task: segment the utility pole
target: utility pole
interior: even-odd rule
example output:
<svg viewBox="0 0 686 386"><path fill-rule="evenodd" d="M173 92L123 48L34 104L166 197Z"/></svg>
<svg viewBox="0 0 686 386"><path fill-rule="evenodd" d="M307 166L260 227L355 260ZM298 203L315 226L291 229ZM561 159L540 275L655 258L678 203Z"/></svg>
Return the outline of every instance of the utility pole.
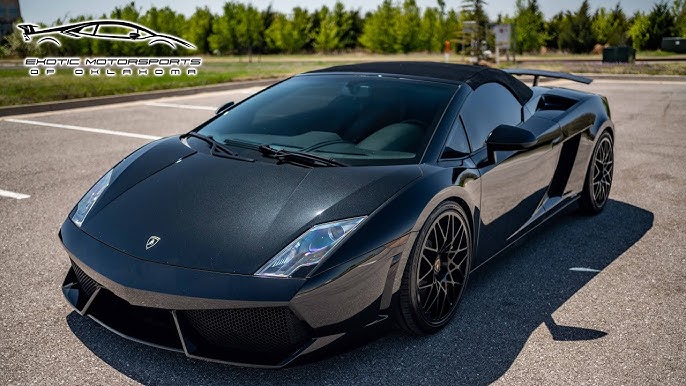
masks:
<svg viewBox="0 0 686 386"><path fill-rule="evenodd" d="M467 32L470 34L470 62L474 63L478 63L478 58L474 59L475 51L475 32L478 36L478 26L476 21L465 21L463 24L463 40L464 42L464 37Z"/></svg>
<svg viewBox="0 0 686 386"><path fill-rule="evenodd" d="M513 25L514 35L514 40L513 44L514 48L513 53L513 62L515 66L517 65L516 61L517 43L517 27L516 22L511 25Z"/></svg>

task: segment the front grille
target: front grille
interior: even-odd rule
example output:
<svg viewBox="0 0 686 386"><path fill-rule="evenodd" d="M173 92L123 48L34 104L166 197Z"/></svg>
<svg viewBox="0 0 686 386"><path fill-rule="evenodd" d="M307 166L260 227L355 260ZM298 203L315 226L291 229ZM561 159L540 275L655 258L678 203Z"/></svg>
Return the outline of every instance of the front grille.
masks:
<svg viewBox="0 0 686 386"><path fill-rule="evenodd" d="M81 287L86 294L90 297L96 290L100 285L93 279L80 269L76 264L72 262L72 267L76 275L78 281Z"/></svg>
<svg viewBox="0 0 686 386"><path fill-rule="evenodd" d="M78 297L72 304L82 311L88 302L87 313L92 317L112 330L130 339L179 351L184 351L193 356L231 362L276 365L295 353L313 338L311 327L297 317L289 307L266 307L231 309L173 310L132 305L105 288L72 261L72 274L68 275L69 283L78 282L80 289ZM97 290L99 295L92 298Z"/></svg>
<svg viewBox="0 0 686 386"><path fill-rule="evenodd" d="M118 333L136 340L179 351L183 350L171 310L132 305L123 299L118 297L106 288L102 288L88 309L88 314Z"/></svg>
<svg viewBox="0 0 686 386"><path fill-rule="evenodd" d="M225 309L203 310L191 310L183 312L184 316L201 337L208 343L214 346L222 348L233 348L251 352L281 353L291 351L303 344L309 337L308 328L305 323L299 320L288 307L267 307L263 308Z"/></svg>

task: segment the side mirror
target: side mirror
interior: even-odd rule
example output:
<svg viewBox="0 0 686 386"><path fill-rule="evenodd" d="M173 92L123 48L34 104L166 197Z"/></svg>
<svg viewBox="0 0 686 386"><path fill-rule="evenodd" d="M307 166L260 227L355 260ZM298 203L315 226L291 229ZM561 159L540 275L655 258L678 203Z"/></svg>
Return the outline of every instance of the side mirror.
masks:
<svg viewBox="0 0 686 386"><path fill-rule="evenodd" d="M529 149L537 144L537 138L533 133L525 129L519 127L508 125L498 125L490 134L486 140L486 145L490 162L494 163L496 162L495 153L497 151L513 151Z"/></svg>
<svg viewBox="0 0 686 386"><path fill-rule="evenodd" d="M218 115L223 113L230 109L235 103L236 102L230 101L220 107L216 110L215 115Z"/></svg>

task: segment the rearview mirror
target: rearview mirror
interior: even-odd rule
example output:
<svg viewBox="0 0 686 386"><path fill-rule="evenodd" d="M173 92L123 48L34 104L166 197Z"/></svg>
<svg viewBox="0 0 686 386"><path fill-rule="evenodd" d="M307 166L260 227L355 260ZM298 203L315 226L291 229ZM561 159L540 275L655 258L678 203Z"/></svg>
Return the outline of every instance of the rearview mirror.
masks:
<svg viewBox="0 0 686 386"><path fill-rule="evenodd" d="M216 110L215 115L218 115L223 113L230 109L235 103L236 102L230 101L220 107Z"/></svg>
<svg viewBox="0 0 686 386"><path fill-rule="evenodd" d="M495 153L497 151L515 151L528 149L536 145L537 141L536 136L531 132L525 129L519 127L508 125L498 125L490 134L486 140L486 145L490 162L494 163L496 162Z"/></svg>

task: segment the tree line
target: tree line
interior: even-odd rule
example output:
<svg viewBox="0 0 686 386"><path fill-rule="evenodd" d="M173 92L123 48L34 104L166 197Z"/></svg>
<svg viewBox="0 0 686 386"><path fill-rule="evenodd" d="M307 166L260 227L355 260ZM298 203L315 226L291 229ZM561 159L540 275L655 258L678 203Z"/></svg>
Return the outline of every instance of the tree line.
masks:
<svg viewBox="0 0 686 386"><path fill-rule="evenodd" d="M463 0L454 8L449 8L444 0L437 0L435 6L421 9L414 0L393 1L385 0L374 10L363 15L360 10L348 9L339 1L331 8L324 6L313 11L298 6L286 14L269 7L262 9L237 1L226 2L220 13L212 13L208 7L199 7L188 17L167 7L162 8L152 7L144 12L132 2L99 17L133 21L159 32L178 36L193 43L200 54L230 55L317 53L343 52L361 49L379 53L443 52L445 41L451 41L451 51L458 52L466 48L475 40L479 46L494 47L494 38L489 28L494 24L509 23L516 25L516 47L519 52L538 52L543 48L575 53L588 53L597 45L630 45L639 50L658 50L663 36L686 36L686 0L661 0L648 11L626 15L619 2L611 10L603 7L592 10L587 0L576 10L563 11L546 20L536 0L515 0L515 14L490 18L484 10L485 0ZM88 55L164 55L187 54L162 45L151 46L104 40L63 38L61 47L24 42L20 32L6 36L0 47L0 56L51 55L83 56ZM83 15L64 20L56 20L53 26L94 19ZM467 21L477 22L472 32L465 34L462 29Z"/></svg>
<svg viewBox="0 0 686 386"><path fill-rule="evenodd" d="M517 23L517 47L519 52L529 52L538 51L542 47L575 53L588 53L596 44L607 45L628 45L637 50L656 50L661 48L662 37L686 37L686 0L663 0L654 4L648 12L638 11L629 16L623 11L619 2L611 10L601 7L592 12L588 0L584 0L578 10L559 12L549 20L545 20L536 0L516 0L515 5L516 11L514 16L498 16L498 22Z"/></svg>

